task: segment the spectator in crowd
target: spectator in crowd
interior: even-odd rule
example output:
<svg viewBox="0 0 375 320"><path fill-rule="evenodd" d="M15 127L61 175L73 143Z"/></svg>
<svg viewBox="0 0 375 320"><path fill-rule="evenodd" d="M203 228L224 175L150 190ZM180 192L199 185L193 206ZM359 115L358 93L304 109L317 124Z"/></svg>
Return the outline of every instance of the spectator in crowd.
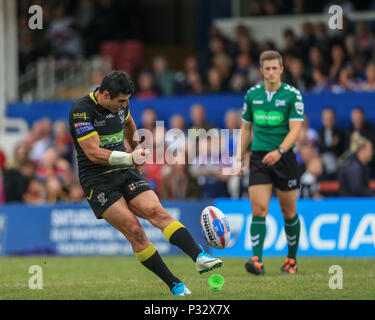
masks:
<svg viewBox="0 0 375 320"><path fill-rule="evenodd" d="M5 203L5 199L4 184L3 173L1 167L0 169L0 205L4 204Z"/></svg>
<svg viewBox="0 0 375 320"><path fill-rule="evenodd" d="M64 5L58 5L54 10L54 17L47 31L47 36L50 41L55 56L60 57L75 57L83 55L82 40L79 33L76 30L74 18L67 15L66 14Z"/></svg>
<svg viewBox="0 0 375 320"><path fill-rule="evenodd" d="M0 148L0 170L4 168L5 166L6 161L6 157L3 151Z"/></svg>
<svg viewBox="0 0 375 320"><path fill-rule="evenodd" d="M216 135L207 136L207 138L200 138L199 140L197 157L192 161L189 169L192 176L197 179L199 185L201 186L203 194L203 198L229 197L229 191L228 193L227 183L229 176L223 174L223 168L228 167L221 157L220 150L220 140L218 132Z"/></svg>
<svg viewBox="0 0 375 320"><path fill-rule="evenodd" d="M179 154L176 159L176 163L169 165L169 171L163 179L163 183L162 196L163 199L197 199L201 198L201 188L198 184L196 179L192 177L188 169L188 165L185 158L185 152Z"/></svg>
<svg viewBox="0 0 375 320"><path fill-rule="evenodd" d="M176 151L177 149L181 150L181 149L185 151L186 150L187 136L187 132L185 120L182 115L178 114L174 114L170 119L170 121L169 126L172 131L173 129L173 134L171 138L173 138L173 140L168 140L166 135L166 140L165 142L168 148L172 143Z"/></svg>
<svg viewBox="0 0 375 320"><path fill-rule="evenodd" d="M340 71L337 82L332 87L332 92L335 93L341 93L349 91L357 91L358 85L355 81L354 76L353 69L349 67L345 67L340 70Z"/></svg>
<svg viewBox="0 0 375 320"><path fill-rule="evenodd" d="M374 145L375 139L375 133L373 125L369 122L366 119L364 110L360 107L356 107L352 109L351 114L351 121L352 123L349 129L347 141L349 144L352 134L357 131L360 135L365 137L371 141Z"/></svg>
<svg viewBox="0 0 375 320"><path fill-rule="evenodd" d="M159 89L161 94L164 95L171 95L173 94L175 77L174 72L170 71L168 67L168 60L163 56L155 56L152 61L153 67L154 76L156 85Z"/></svg>
<svg viewBox="0 0 375 320"><path fill-rule="evenodd" d="M35 161L39 161L42 157L44 153L52 144L52 124L50 118L45 118L38 121L34 121L30 135L32 146L30 153L31 160Z"/></svg>
<svg viewBox="0 0 375 320"><path fill-rule="evenodd" d="M220 93L224 91L225 91L225 87L224 80L222 74L218 68L214 67L213 67L209 69L207 76L207 82L208 82L206 90L209 93Z"/></svg>
<svg viewBox="0 0 375 320"><path fill-rule="evenodd" d="M340 155L344 152L345 148L345 134L343 130L336 126L336 114L333 108L327 107L322 112L321 118L323 126L319 131L319 151L322 158L324 170L327 179L334 177L337 172L337 160Z"/></svg>
<svg viewBox="0 0 375 320"><path fill-rule="evenodd" d="M244 75L246 78L247 86L250 87L255 84L259 81L259 68L256 67L252 62L251 58L248 54L244 53L241 53L236 56L236 60L235 66L234 75L239 74ZM233 77L232 80L233 82Z"/></svg>
<svg viewBox="0 0 375 320"><path fill-rule="evenodd" d="M81 202L85 200L84 193L81 186L79 182L73 182L70 186L68 190L68 199L67 201L75 203L77 202Z"/></svg>
<svg viewBox="0 0 375 320"><path fill-rule="evenodd" d="M375 91L375 62L372 62L368 64L366 68L366 81L360 84L359 89L362 91Z"/></svg>
<svg viewBox="0 0 375 320"><path fill-rule="evenodd" d="M310 124L308 116L305 114L302 128L301 133L301 140L305 135L306 137L306 141L304 141L314 147L315 150L318 151L319 145L319 137L318 132L314 129L310 127Z"/></svg>
<svg viewBox="0 0 375 320"><path fill-rule="evenodd" d="M331 57L332 61L329 72L329 78L330 78L337 81L341 70L344 68L346 60L346 55L344 49L341 45L336 44L332 46L331 51Z"/></svg>
<svg viewBox="0 0 375 320"><path fill-rule="evenodd" d="M190 115L192 123L192 125L190 129L189 130L189 134L194 136L198 136L198 131L199 129L203 129L207 131L213 128L213 125L207 122L206 119L206 112L202 104L198 103L197 103L193 105L192 106L190 110Z"/></svg>
<svg viewBox="0 0 375 320"><path fill-rule="evenodd" d="M46 192L47 202L53 204L60 201L67 201L68 197L61 183L58 178L54 176L51 176L47 178L45 186Z"/></svg>
<svg viewBox="0 0 375 320"><path fill-rule="evenodd" d="M301 49L298 43L297 38L294 31L291 29L286 29L283 34L284 45L284 49L283 52L289 52L296 56L299 56L299 58L302 54Z"/></svg>
<svg viewBox="0 0 375 320"><path fill-rule="evenodd" d="M331 40L327 32L326 23L324 22L317 22L314 26L315 44L316 48L325 54L327 54L329 50L331 42ZM311 47L310 50L311 52Z"/></svg>
<svg viewBox="0 0 375 320"><path fill-rule="evenodd" d="M67 125L65 121L56 121L53 128L54 132L54 142L53 144L57 152L58 156L66 160L71 164L73 163L73 154L74 146L72 138L68 130L68 129Z"/></svg>
<svg viewBox="0 0 375 320"><path fill-rule="evenodd" d="M156 86L153 75L151 72L147 71L142 71L139 75L137 80L138 88L138 89L135 94L135 97L139 99L150 99L155 98L158 96L159 92Z"/></svg>
<svg viewBox="0 0 375 320"><path fill-rule="evenodd" d="M292 58L292 60L290 64L289 71L291 76L290 83L301 91L307 91L311 85L309 79L305 76L304 71L304 66L302 61L300 58L294 57L296 58Z"/></svg>
<svg viewBox="0 0 375 320"><path fill-rule="evenodd" d="M296 156L298 164L298 170L300 177L306 170L306 165L309 159L313 157L318 155L317 152L313 146L312 146L308 143L304 143L297 146L296 144Z"/></svg>
<svg viewBox="0 0 375 320"><path fill-rule="evenodd" d="M371 28L370 24L366 21L361 21L356 24L356 36L358 49L360 53L364 54L367 58L371 58L372 49L374 40L372 35Z"/></svg>
<svg viewBox="0 0 375 320"><path fill-rule="evenodd" d="M324 66L314 67L312 75L314 83L311 90L312 92L317 93L330 92L333 84L333 80L329 78L328 70Z"/></svg>
<svg viewBox="0 0 375 320"><path fill-rule="evenodd" d="M201 94L205 92L205 89L202 78L199 72L197 71L192 70L187 73L186 83L186 87L183 93L190 94Z"/></svg>
<svg viewBox="0 0 375 320"><path fill-rule="evenodd" d="M300 179L300 187L298 191L298 197L308 199L320 199L323 197L319 191L319 178L323 172L323 162L320 156L315 156L307 160L306 167L306 171L302 175Z"/></svg>
<svg viewBox="0 0 375 320"><path fill-rule="evenodd" d="M47 198L44 184L36 179L32 179L28 187L27 191L23 196L23 202L27 203L28 204L41 204L45 203Z"/></svg>
<svg viewBox="0 0 375 320"><path fill-rule="evenodd" d="M241 72L235 72L232 76L231 80L230 81L230 88L231 92L236 93L242 93L249 89L249 85L248 80L245 73Z"/></svg>
<svg viewBox="0 0 375 320"><path fill-rule="evenodd" d="M368 164L371 160L373 156L373 145L370 140L362 136L356 131L351 138L350 148L339 160L339 166L338 177L340 185L340 196L349 197L373 197L375 194L369 186L370 174Z"/></svg>
<svg viewBox="0 0 375 320"><path fill-rule="evenodd" d="M152 131L155 128L157 119L157 114L154 108L150 107L146 107L142 112L141 116L142 128Z"/></svg>
<svg viewBox="0 0 375 320"><path fill-rule="evenodd" d="M16 167L11 167L3 171L4 193L6 203L7 202L20 202L24 201L24 197L26 193L30 190L30 184L33 179L35 175L36 167L35 163L29 160L25 160Z"/></svg>

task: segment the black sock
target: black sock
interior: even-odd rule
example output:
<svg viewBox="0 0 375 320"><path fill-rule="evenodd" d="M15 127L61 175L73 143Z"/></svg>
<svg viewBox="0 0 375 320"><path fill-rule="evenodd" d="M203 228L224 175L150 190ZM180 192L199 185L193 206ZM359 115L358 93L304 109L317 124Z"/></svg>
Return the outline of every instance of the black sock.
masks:
<svg viewBox="0 0 375 320"><path fill-rule="evenodd" d="M167 284L170 289L174 288L175 283L179 283L182 281L175 277L165 264L154 246L151 243L147 248L142 251L134 254L137 258L144 266L155 274L163 281Z"/></svg>
<svg viewBox="0 0 375 320"><path fill-rule="evenodd" d="M203 251L197 244L186 227L182 225L179 221L175 220L163 230L163 234L170 243L178 247L185 253L195 262L198 255Z"/></svg>

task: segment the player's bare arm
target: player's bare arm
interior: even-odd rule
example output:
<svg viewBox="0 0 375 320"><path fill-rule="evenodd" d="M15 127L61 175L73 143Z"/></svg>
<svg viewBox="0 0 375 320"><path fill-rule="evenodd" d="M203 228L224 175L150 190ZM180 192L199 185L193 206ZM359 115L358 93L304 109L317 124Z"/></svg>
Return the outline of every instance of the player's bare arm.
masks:
<svg viewBox="0 0 375 320"><path fill-rule="evenodd" d="M289 121L290 132L289 130L289 132L279 147L283 149L285 153L286 152L290 149L297 140L301 130L302 129L303 121ZM279 150L280 149L277 149L266 154L262 161L262 163L263 163L270 166L274 165L275 163L279 161L282 155Z"/></svg>
<svg viewBox="0 0 375 320"><path fill-rule="evenodd" d="M100 139L98 134L95 134L90 137L79 142L82 149L90 161L98 164L105 165L116 165L121 164L128 165L137 164L141 165L147 160L148 154L148 150L136 150L132 153L128 153L119 151L113 151L100 147Z"/></svg>

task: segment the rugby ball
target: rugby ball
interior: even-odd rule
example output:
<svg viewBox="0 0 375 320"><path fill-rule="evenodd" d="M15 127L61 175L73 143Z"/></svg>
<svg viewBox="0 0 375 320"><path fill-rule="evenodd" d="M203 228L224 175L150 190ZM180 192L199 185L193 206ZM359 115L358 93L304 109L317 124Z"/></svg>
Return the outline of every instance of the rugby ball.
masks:
<svg viewBox="0 0 375 320"><path fill-rule="evenodd" d="M213 206L207 206L202 212L200 217L200 221L203 231L203 233L209 245L217 249L221 249L225 248L228 244L230 240L230 226L228 221L225 215L217 208Z"/></svg>

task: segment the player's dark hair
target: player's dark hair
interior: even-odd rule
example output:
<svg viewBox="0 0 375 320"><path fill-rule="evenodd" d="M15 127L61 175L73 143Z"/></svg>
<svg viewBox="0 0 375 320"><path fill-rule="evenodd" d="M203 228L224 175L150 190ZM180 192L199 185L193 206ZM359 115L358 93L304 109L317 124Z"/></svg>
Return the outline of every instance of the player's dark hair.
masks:
<svg viewBox="0 0 375 320"><path fill-rule="evenodd" d="M117 98L120 94L130 95L134 94L135 90L134 84L129 75L124 72L120 71L112 71L105 76L99 88L99 92L102 93L105 91L109 92L111 99Z"/></svg>

